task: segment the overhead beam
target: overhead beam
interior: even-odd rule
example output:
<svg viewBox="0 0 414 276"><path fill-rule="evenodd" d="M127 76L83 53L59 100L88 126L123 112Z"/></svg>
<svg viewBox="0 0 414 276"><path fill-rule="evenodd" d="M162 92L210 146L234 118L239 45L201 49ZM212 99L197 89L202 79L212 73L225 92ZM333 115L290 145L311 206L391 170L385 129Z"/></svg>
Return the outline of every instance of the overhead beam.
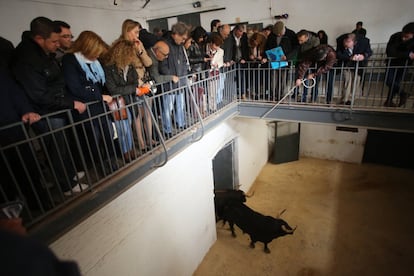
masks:
<svg viewBox="0 0 414 276"><path fill-rule="evenodd" d="M357 127L371 129L385 130L401 132L414 132L414 113L408 113L373 110L362 110L346 108L323 107L298 105L280 105L266 116L266 120L289 121L308 123L317 123L348 127ZM259 118L269 110L274 105L243 103L239 103L239 116L248 117Z"/></svg>

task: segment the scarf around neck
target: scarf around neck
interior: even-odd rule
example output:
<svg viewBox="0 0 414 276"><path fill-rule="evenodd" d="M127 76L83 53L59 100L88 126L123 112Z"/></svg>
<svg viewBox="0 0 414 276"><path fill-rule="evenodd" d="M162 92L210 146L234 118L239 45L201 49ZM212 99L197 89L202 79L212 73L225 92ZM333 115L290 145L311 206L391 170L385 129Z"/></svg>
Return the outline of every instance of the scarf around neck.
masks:
<svg viewBox="0 0 414 276"><path fill-rule="evenodd" d="M94 83L96 83L100 82L102 85L105 84L105 75L102 67L99 61L98 60L92 61L86 58L83 54L79 52L75 52L74 54L83 71L86 73L86 78Z"/></svg>

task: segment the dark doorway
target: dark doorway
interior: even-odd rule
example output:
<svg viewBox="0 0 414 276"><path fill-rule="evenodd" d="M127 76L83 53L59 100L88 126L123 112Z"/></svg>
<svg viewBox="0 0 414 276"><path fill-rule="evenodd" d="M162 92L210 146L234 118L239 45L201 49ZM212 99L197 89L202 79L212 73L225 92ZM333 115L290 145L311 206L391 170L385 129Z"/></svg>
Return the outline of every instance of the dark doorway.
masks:
<svg viewBox="0 0 414 276"><path fill-rule="evenodd" d="M215 189L235 189L237 185L236 184L236 177L234 153L235 151L235 144L234 140L225 146L217 153L212 162L213 164L213 169L214 185Z"/></svg>
<svg viewBox="0 0 414 276"><path fill-rule="evenodd" d="M188 25L192 26L193 28L201 25L200 18L200 14L198 13L193 13L189 14L179 15L178 14L177 19L179 22L183 22L187 24Z"/></svg>
<svg viewBox="0 0 414 276"><path fill-rule="evenodd" d="M368 130L368 134L364 151L363 162L366 163L374 163L403 168L414 169L414 133L405 133L374 130Z"/></svg>
<svg viewBox="0 0 414 276"><path fill-rule="evenodd" d="M149 32L153 32L154 28L156 27L162 30L169 30L168 22L167 18L162 18L158 19L148 20Z"/></svg>
<svg viewBox="0 0 414 276"><path fill-rule="evenodd" d="M271 163L277 164L295 161L299 159L299 154L300 132L300 123L284 122L275 122L275 140L272 158Z"/></svg>

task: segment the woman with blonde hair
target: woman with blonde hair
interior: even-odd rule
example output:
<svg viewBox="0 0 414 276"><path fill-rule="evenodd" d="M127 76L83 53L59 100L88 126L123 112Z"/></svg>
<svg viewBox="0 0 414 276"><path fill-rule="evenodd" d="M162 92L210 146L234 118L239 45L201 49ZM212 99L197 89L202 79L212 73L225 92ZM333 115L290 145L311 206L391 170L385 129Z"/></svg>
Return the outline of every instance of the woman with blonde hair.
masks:
<svg viewBox="0 0 414 276"><path fill-rule="evenodd" d="M138 83L138 87L143 87L147 89L151 86L146 81L146 67L150 67L152 65L152 61L144 47L143 43L139 39L139 34L142 27L140 23L131 19L126 19L122 25L122 32L120 36L113 44L113 45L121 40L127 40L134 43L136 60L134 62L134 66L137 73ZM146 109L143 105L143 98L139 99L140 104L138 107L138 112L135 121L139 145L140 149L145 151L147 147L151 147L153 143L152 140L152 121L150 112L151 112L152 101L149 97L144 95L140 97L145 97L150 109ZM147 139L144 142L143 133L145 131Z"/></svg>
<svg viewBox="0 0 414 276"><path fill-rule="evenodd" d="M109 171L116 169L116 161L113 160L115 152L111 131L112 127L109 119L106 113L106 106L104 102L108 103L112 101L112 97L103 93L103 89L105 82L105 75L102 67L98 59L102 55L107 51L108 46L99 35L91 31L83 31L75 41L72 46L62 60L63 71L66 85L69 93L76 100L88 104L88 110L81 114L74 112L74 117L75 121L81 121L86 120L78 128L78 132L84 151L85 156L89 155L90 160L97 165L99 160L112 161ZM100 151L102 141L105 150ZM88 144L84 141L86 136Z"/></svg>
<svg viewBox="0 0 414 276"><path fill-rule="evenodd" d="M131 127L132 117L130 112L136 109L131 104L136 103L137 99L136 95L139 94L138 81L138 75L135 69L137 61L137 57L135 54L135 47L133 42L126 40L117 40L110 48L104 58L104 69L106 77L106 86L109 92L112 96L119 95L117 99L123 98L127 107L129 108L126 109L127 117L120 120L116 120L115 124L120 142L122 151L126 162L129 162L130 160L135 158L135 152L133 149L133 137ZM137 137L141 147L145 144L142 136Z"/></svg>

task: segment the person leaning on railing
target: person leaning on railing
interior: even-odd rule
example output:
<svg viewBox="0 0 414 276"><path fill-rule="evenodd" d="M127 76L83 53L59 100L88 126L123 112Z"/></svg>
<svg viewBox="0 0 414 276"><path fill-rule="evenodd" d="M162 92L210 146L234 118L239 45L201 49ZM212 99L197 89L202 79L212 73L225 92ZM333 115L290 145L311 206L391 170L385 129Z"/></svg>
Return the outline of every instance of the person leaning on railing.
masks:
<svg viewBox="0 0 414 276"><path fill-rule="evenodd" d="M0 68L0 92L2 96L0 103L0 145L3 158L0 158L1 189L4 193L0 198L0 203L17 198L26 199L27 206L33 209L38 209L38 203L34 191L31 190L30 183L32 182L38 193L42 194L43 189L39 180L39 174L35 165L35 157L28 144L24 143L18 146L7 149L2 149L15 143L25 141L27 137L22 125L14 123L22 122L28 126L40 120L40 115L34 112L33 108L29 103L22 89L17 85L8 72ZM27 170L28 175L22 172L22 168ZM23 193L19 195L19 189Z"/></svg>
<svg viewBox="0 0 414 276"><path fill-rule="evenodd" d="M137 100L138 76L135 68L136 58L134 44L133 42L126 40L118 40L112 45L107 53L104 57L104 68L106 79L106 87L111 95L118 97L114 97L113 101L117 102L117 99L123 99L128 107L115 112L122 115L124 111L126 118L115 118L114 122L116 127L121 148L125 161L129 163L131 159L135 159L135 151L133 148L133 136L131 127L133 119L131 114L135 113ZM134 104L133 107L129 105Z"/></svg>
<svg viewBox="0 0 414 276"><path fill-rule="evenodd" d="M351 33L344 37L343 44L343 48L338 47L336 52L338 60L344 67L343 73L344 83L341 100L340 100L339 104L343 104L350 105L351 103L352 91L353 83L357 84L356 85L353 90L358 93L361 88L360 86L361 76L363 72L361 68L356 73L354 68L358 65L359 68L365 67L368 63L368 59L372 54L372 52L369 39L365 37L357 37L355 34ZM358 78L355 82L353 77Z"/></svg>
<svg viewBox="0 0 414 276"><path fill-rule="evenodd" d="M298 65L296 84L296 86L300 86L303 82L304 78L309 80L317 77L328 72L332 69L335 64L337 60L335 50L331 46L327 45L319 45L313 49L309 51L303 56L302 61ZM305 76L310 66L315 63L317 63L317 70Z"/></svg>
<svg viewBox="0 0 414 276"><path fill-rule="evenodd" d="M192 85L191 89L193 90L198 108L200 109L202 116L205 116L205 104L204 100L205 94L205 89L200 85L200 81L206 77L203 71L207 69L209 62L211 59L205 52L207 36L206 30L200 26L198 26L191 32L191 36L186 43L186 47L188 58L190 65L191 81L199 83ZM193 116L196 116L196 113L193 113Z"/></svg>
<svg viewBox="0 0 414 276"><path fill-rule="evenodd" d="M95 33L91 31L83 31L75 41L67 54L63 57L62 62L64 75L68 90L72 97L77 100L88 104L88 112L80 114L74 114L75 121L80 121L87 120L77 127L78 135L80 137L84 156L91 162L98 164L102 161L105 168L104 175L108 174L117 168L114 146L112 142L111 123L111 117L104 115L107 111L105 103L112 102L112 96L104 94L105 77L103 69L98 59L102 55L107 51L107 44ZM101 145L105 149L101 151ZM101 169L102 165L98 166Z"/></svg>
<svg viewBox="0 0 414 276"><path fill-rule="evenodd" d="M146 67L152 66L152 61L139 37L142 28L140 23L131 19L126 19L122 25L122 31L118 40L127 40L133 42L135 47L135 57L134 66L137 73L138 81L138 86L145 86L149 89L149 85L145 83ZM137 99L138 103L135 119L135 127L140 151L145 151L147 148L152 146L152 124L150 110L153 100L146 95L140 95ZM145 96L149 109L144 108L143 101ZM145 132L147 139L144 139L144 132Z"/></svg>
<svg viewBox="0 0 414 276"><path fill-rule="evenodd" d="M86 109L86 105L82 102L71 98L66 89L62 71L53 55L59 45L59 34L61 30L59 26L49 19L44 17L37 17L31 21L30 28L30 32L25 32L20 43L16 48L15 53L15 58L12 64L12 69L14 76L18 82L23 88L27 97L35 112L43 115L57 111L72 110L78 114L84 113ZM62 130L55 133L54 137L51 135L46 135L44 139L46 145L43 149L45 154L47 153L50 158L50 162L49 166L56 176L58 182L63 192L80 191L88 186L77 185L76 173L76 169L70 158L63 131ZM62 112L61 114L48 118L48 120L42 120L32 125L36 134L43 134L65 127L68 123L67 113Z"/></svg>
<svg viewBox="0 0 414 276"><path fill-rule="evenodd" d="M208 87L207 96L207 107L209 110L209 112L215 112L217 109L217 105L219 101L216 99L223 94L222 90L224 89L224 79L223 75L225 75L219 71L224 67L224 51L221 47L223 44L223 40L221 36L217 33L213 33L210 37L208 42L206 46L206 51L208 55L211 59L210 64Z"/></svg>
<svg viewBox="0 0 414 276"><path fill-rule="evenodd" d="M184 43L187 39L189 34L189 28L184 22L178 22L172 26L171 34L166 37L165 40L169 47L169 56L160 63L159 70L161 74L168 75L175 75L180 78L178 82L166 85L166 90L173 89L177 89L176 93L165 93L162 97L162 109L163 107L162 115L163 129L165 137L171 137L173 129L172 114L174 108L174 117L176 130L178 132L187 127L185 112L186 108L185 94L187 89L187 78L184 77L188 75L189 61L184 47Z"/></svg>
<svg viewBox="0 0 414 276"><path fill-rule="evenodd" d="M399 93L400 99L398 104L399 108L405 104L409 95L407 92L402 89L400 85L405 73L405 66L413 64L414 56L414 22L411 22L403 27L402 31L396 33L391 36L387 44L386 50L387 56L392 59L388 63L390 67L387 73L386 83L389 88L387 99L384 104L384 106L393 107L398 106L393 101L393 97ZM403 66L399 68L395 68L395 66Z"/></svg>

